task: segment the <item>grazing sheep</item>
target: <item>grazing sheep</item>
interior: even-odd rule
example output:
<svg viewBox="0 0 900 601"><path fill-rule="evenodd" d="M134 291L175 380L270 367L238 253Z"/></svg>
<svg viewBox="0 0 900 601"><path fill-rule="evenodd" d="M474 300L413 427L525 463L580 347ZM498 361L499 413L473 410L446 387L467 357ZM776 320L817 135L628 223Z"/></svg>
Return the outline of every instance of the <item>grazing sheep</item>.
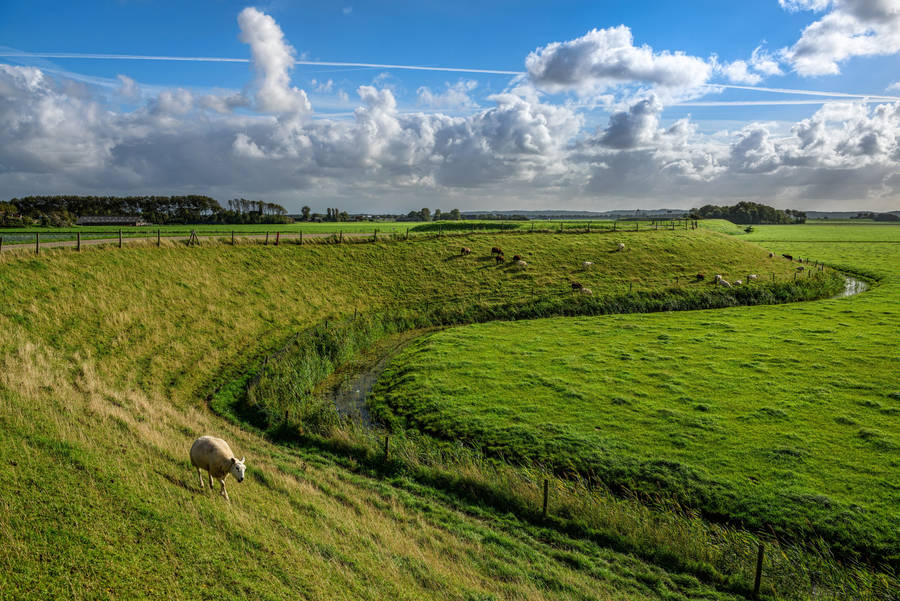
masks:
<svg viewBox="0 0 900 601"><path fill-rule="evenodd" d="M589 288L582 288L579 290L579 294L586 296L592 296L592 290Z"/></svg>
<svg viewBox="0 0 900 601"><path fill-rule="evenodd" d="M788 260L790 261L794 260L793 259L792 255L785 254L781 255Z"/></svg>
<svg viewBox="0 0 900 601"><path fill-rule="evenodd" d="M243 482L245 471L244 458L236 459L228 444L224 440L209 436L203 436L195 440L190 450L190 457L192 464L196 467L201 489L203 486L203 480L200 470L205 469L208 473L210 489L213 489L213 477L220 481L222 486L221 494L228 500L229 499L225 486L225 480L229 474L233 474L237 482Z"/></svg>
<svg viewBox="0 0 900 601"><path fill-rule="evenodd" d="M504 262L505 262L505 258L503 254L500 254L496 255L495 260L496 264L500 264Z"/></svg>
<svg viewBox="0 0 900 601"><path fill-rule="evenodd" d="M462 247L461 250L461 255L463 256L468 255L471 253L471 249L468 247Z"/></svg>
<svg viewBox="0 0 900 601"><path fill-rule="evenodd" d="M517 254L513 256L513 262L517 262L522 260L522 256L518 254Z"/></svg>
<svg viewBox="0 0 900 601"><path fill-rule="evenodd" d="M734 284L737 285L741 285L743 284L742 280L735 280Z"/></svg>
<svg viewBox="0 0 900 601"><path fill-rule="evenodd" d="M732 287L732 284L726 280L722 278L721 278L717 280L716 284L719 285L727 287Z"/></svg>
<svg viewBox="0 0 900 601"><path fill-rule="evenodd" d="M697 281L703 281L705 278L705 274L701 273L697 273L696 276L695 275Z"/></svg>
<svg viewBox="0 0 900 601"><path fill-rule="evenodd" d="M582 284L578 282L571 282L571 289L574 291L581 290L584 288Z"/></svg>
<svg viewBox="0 0 900 601"><path fill-rule="evenodd" d="M585 269L587 269L591 267L594 263L590 261L584 261L582 264L582 268Z"/></svg>
<svg viewBox="0 0 900 601"><path fill-rule="evenodd" d="M618 242L617 249L619 251L624 251L625 249L625 244L620 242L619 244Z"/></svg>
<svg viewBox="0 0 900 601"><path fill-rule="evenodd" d="M798 271L803 271L805 268L803 266L799 266L795 269Z"/></svg>
<svg viewBox="0 0 900 601"><path fill-rule="evenodd" d="M521 260L516 261L515 264L518 268L523 269L523 270L527 268L527 262L523 260L519 259Z"/></svg>
<svg viewBox="0 0 900 601"><path fill-rule="evenodd" d="M756 274L749 274L748 277L748 282L751 280L756 280L758 279L758 275Z"/></svg>
<svg viewBox="0 0 900 601"><path fill-rule="evenodd" d="M774 258L775 257L775 253L770 251L768 254L769 259L770 258Z"/></svg>
<svg viewBox="0 0 900 601"><path fill-rule="evenodd" d="M492 247L491 251L491 255L502 255L503 253L502 249L499 247Z"/></svg>

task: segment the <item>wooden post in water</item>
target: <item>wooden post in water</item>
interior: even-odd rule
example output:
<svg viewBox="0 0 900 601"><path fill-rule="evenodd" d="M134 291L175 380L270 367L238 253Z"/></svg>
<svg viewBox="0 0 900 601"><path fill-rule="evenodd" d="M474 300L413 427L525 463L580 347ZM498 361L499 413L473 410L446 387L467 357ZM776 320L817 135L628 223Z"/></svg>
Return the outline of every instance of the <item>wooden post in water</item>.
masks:
<svg viewBox="0 0 900 601"><path fill-rule="evenodd" d="M35 250L36 254L40 254L40 234L39 232L35 234L36 238L35 245Z"/></svg>
<svg viewBox="0 0 900 601"><path fill-rule="evenodd" d="M761 541L758 546L758 551L754 584L753 593L753 599L758 599L761 582L761 578L764 555L764 547Z"/></svg>
<svg viewBox="0 0 900 601"><path fill-rule="evenodd" d="M80 251L81 247L81 236L80 232L77 232L77 243L76 250L79 251Z"/></svg>
<svg viewBox="0 0 900 601"><path fill-rule="evenodd" d="M549 494L549 480L544 478L543 485L543 496L542 517L546 518L548 514Z"/></svg>

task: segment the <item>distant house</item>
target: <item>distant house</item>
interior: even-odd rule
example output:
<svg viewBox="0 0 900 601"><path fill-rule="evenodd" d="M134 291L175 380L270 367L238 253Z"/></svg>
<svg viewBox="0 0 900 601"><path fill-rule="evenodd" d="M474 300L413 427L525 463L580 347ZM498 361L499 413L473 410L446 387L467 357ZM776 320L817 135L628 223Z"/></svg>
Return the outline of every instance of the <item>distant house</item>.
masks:
<svg viewBox="0 0 900 601"><path fill-rule="evenodd" d="M76 224L82 226L145 226L150 224L138 216L83 216L78 218Z"/></svg>

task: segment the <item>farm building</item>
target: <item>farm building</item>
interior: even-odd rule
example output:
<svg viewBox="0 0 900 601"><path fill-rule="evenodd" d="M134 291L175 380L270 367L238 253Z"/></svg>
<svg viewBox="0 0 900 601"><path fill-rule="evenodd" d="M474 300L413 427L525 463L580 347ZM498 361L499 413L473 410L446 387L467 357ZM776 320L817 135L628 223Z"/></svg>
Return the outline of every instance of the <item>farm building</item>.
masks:
<svg viewBox="0 0 900 601"><path fill-rule="evenodd" d="M138 216L83 216L78 218L76 224L82 226L108 226L112 225L125 226L145 226L150 224Z"/></svg>

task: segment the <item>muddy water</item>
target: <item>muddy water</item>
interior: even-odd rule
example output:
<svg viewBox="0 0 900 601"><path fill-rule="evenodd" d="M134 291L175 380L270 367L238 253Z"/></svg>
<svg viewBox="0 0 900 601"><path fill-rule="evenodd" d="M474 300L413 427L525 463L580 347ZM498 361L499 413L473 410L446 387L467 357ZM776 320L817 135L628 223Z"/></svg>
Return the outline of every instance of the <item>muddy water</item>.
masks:
<svg viewBox="0 0 900 601"><path fill-rule="evenodd" d="M869 287L865 281L850 277L845 277L845 286L843 291L834 298L840 298L852 296L866 291Z"/></svg>
<svg viewBox="0 0 900 601"><path fill-rule="evenodd" d="M363 369L346 374L343 378L324 393L325 397L333 401L340 415L354 419L367 426L372 424L367 404L367 399L381 374L396 355L406 346L428 332L420 330L402 338L386 349L382 349L382 355L376 363L367 365Z"/></svg>

